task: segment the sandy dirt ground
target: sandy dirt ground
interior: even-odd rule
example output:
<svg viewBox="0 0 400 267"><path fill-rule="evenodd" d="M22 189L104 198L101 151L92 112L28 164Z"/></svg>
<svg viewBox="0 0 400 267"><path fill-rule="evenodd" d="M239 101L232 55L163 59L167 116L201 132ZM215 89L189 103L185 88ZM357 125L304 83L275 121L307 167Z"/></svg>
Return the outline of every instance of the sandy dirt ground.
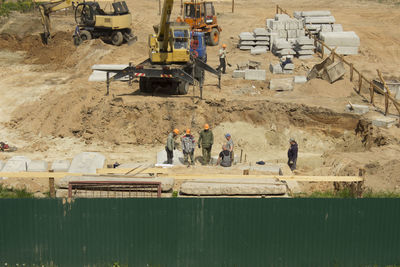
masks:
<svg viewBox="0 0 400 267"><path fill-rule="evenodd" d="M355 31L361 39L360 55L345 57L369 78L377 78L376 69L381 70L386 78L400 79L400 29L396 26L400 20L400 7L396 5L354 0L345 1L289 1L235 0L235 13L231 14L231 1L215 1L215 8L219 14L218 19L222 29L221 42L228 44L228 60L232 65L222 80L222 90L217 87L217 78L207 74L203 99L199 100L197 88L185 96L158 95L152 96L139 93L137 81L130 85L118 82L111 83L111 95L105 96L106 84L88 82L92 64L137 64L147 58L147 35L153 32L153 24L159 23L158 0L126 0L133 16L133 28L140 41L131 46L114 47L99 40L92 40L74 48L72 43L73 15L60 12L52 16L52 40L47 47L40 42L39 34L42 30L38 14L12 14L9 19L2 19L0 26L0 139L18 147L18 152L0 154L0 161L15 155L24 155L30 158L47 160L68 159L83 151L95 151L106 155L107 163L120 162L155 162L157 151L162 150L169 131L176 127L182 131L190 127L197 138L203 124L209 122L216 137L212 155L218 155L226 132L232 133L238 151L243 150L249 165L261 160L282 166L285 174L291 174L285 163L289 137L294 137L299 143L298 173L312 175L358 175L359 168L365 170L366 186L376 191L400 191L400 129L395 126L389 129L377 128L371 125L371 117L381 115L383 98L378 96L378 110L371 106L371 112L364 116L355 115L345 112L345 105L350 101L356 104L366 104L367 90L361 96L355 93L347 73L344 79L332 84L319 80L313 80L303 85L296 85L293 92L270 92L267 84L271 78L284 77L267 72L267 82L258 82L232 79L231 74L237 64L253 60L261 62L261 67L267 69L270 63L279 61L271 53L255 56L237 49L238 34L243 31L251 31L257 27L264 27L266 18L274 18L276 3L291 13L296 10L330 10L345 31ZM321 60L316 55L313 59L302 61L295 59L295 75L305 75L310 68ZM19 181L18 185L27 185L33 192L47 187L40 181ZM208 47L208 64L218 66L217 47ZM179 0L175 2L172 19L180 14ZM210 167L196 166L193 172L209 172ZM390 112L395 115L395 109L391 105Z"/></svg>

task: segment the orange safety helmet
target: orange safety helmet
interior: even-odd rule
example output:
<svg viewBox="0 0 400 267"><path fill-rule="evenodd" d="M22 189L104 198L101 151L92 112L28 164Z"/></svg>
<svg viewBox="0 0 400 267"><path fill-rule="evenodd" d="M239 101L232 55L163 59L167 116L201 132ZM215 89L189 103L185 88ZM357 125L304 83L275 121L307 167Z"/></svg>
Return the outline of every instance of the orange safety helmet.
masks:
<svg viewBox="0 0 400 267"><path fill-rule="evenodd" d="M179 134L179 130L175 128L173 131L173 134L174 132L177 136Z"/></svg>
<svg viewBox="0 0 400 267"><path fill-rule="evenodd" d="M209 125L207 124L205 124L204 127L205 130L208 130L209 129Z"/></svg>
<svg viewBox="0 0 400 267"><path fill-rule="evenodd" d="M190 128L189 130L188 128L186 131L186 134L190 134L191 132Z"/></svg>
<svg viewBox="0 0 400 267"><path fill-rule="evenodd" d="M226 44L222 44L222 47L225 48L228 46Z"/></svg>

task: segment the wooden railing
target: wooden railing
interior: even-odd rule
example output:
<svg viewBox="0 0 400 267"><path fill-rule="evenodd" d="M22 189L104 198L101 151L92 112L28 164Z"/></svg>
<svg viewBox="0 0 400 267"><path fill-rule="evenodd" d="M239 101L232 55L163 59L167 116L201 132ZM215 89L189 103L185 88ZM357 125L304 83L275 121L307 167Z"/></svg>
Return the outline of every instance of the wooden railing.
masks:
<svg viewBox="0 0 400 267"><path fill-rule="evenodd" d="M353 82L354 80L354 73L356 73L358 77L357 80L357 86L354 90L361 96L361 90L364 84L368 86L369 90L370 103L375 107L375 92L381 93L384 97L385 101L385 105L384 112L385 116L389 114L389 100L397 110L399 114L399 124L400 122L400 105L399 101L395 99L387 85L380 71L378 69L377 72L378 76L385 89L384 90L377 85L371 80L370 80L354 67L353 63L346 60L343 56L336 53L335 50L337 48L331 48L322 41L315 36L304 26L306 32L310 38L314 39L315 46L317 47L317 44L320 44L321 48L320 56L323 60L324 56L324 47L330 51L330 55L334 61L335 57L339 58L343 62L350 68L350 81ZM287 11L278 5L276 7L276 14L285 14L292 17Z"/></svg>

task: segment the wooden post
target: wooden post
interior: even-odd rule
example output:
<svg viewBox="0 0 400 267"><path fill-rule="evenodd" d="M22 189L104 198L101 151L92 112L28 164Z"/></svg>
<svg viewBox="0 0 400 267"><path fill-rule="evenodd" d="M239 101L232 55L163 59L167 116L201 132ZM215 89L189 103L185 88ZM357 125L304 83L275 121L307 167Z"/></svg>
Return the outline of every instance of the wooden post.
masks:
<svg viewBox="0 0 400 267"><path fill-rule="evenodd" d="M359 95L361 93L362 83L362 76L360 72L359 75L359 79L358 83L359 81L358 90Z"/></svg>
<svg viewBox="0 0 400 267"><path fill-rule="evenodd" d="M321 47L321 58L324 59L324 52L325 48L322 42Z"/></svg>
<svg viewBox="0 0 400 267"><path fill-rule="evenodd" d="M51 198L55 198L56 196L55 192L54 177L49 177L49 194Z"/></svg>
<svg viewBox="0 0 400 267"><path fill-rule="evenodd" d="M388 113L389 105L388 92L386 91L384 95L385 97L385 115L384 113L385 117Z"/></svg>
<svg viewBox="0 0 400 267"><path fill-rule="evenodd" d="M129 74L130 72L129 77L128 85L131 86L132 86L132 82L133 76L130 71ZM129 62L129 66L131 69L132 65L132 62Z"/></svg>
<svg viewBox="0 0 400 267"><path fill-rule="evenodd" d="M370 82L370 102L373 106L374 104L374 87L372 82Z"/></svg>
<svg viewBox="0 0 400 267"><path fill-rule="evenodd" d="M232 13L234 13L234 0L232 0Z"/></svg>
<svg viewBox="0 0 400 267"><path fill-rule="evenodd" d="M279 5L276 5L276 14L279 14Z"/></svg>
<svg viewBox="0 0 400 267"><path fill-rule="evenodd" d="M161 0L157 1L159 2L159 10L158 15L161 15Z"/></svg>
<svg viewBox="0 0 400 267"><path fill-rule="evenodd" d="M353 75L354 67L352 62L350 65L350 80L352 83L353 79Z"/></svg>
<svg viewBox="0 0 400 267"><path fill-rule="evenodd" d="M244 171L243 169L243 175L249 175L249 169L245 169Z"/></svg>
<svg viewBox="0 0 400 267"><path fill-rule="evenodd" d="M180 4L181 10L180 14L181 14L182 17L183 15L183 0L181 0Z"/></svg>
<svg viewBox="0 0 400 267"><path fill-rule="evenodd" d="M240 163L242 163L243 149L241 149L240 156Z"/></svg>
<svg viewBox="0 0 400 267"><path fill-rule="evenodd" d="M107 91L106 95L109 95L110 79L109 81L109 73L107 70L106 77L107 80L106 81L107 87Z"/></svg>

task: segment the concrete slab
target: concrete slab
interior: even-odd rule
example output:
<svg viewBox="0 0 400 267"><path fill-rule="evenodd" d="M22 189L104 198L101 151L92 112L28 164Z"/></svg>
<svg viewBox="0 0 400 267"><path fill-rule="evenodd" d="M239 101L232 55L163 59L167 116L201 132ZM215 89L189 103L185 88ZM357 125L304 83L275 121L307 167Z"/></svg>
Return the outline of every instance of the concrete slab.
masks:
<svg viewBox="0 0 400 267"><path fill-rule="evenodd" d="M304 21L307 25L307 23L312 24L323 24L330 23L332 24L336 22L335 18L332 16L319 16L317 17L306 17L305 16Z"/></svg>
<svg viewBox="0 0 400 267"><path fill-rule="evenodd" d="M275 21L284 21L290 19L290 18L291 17L286 14L275 14Z"/></svg>
<svg viewBox="0 0 400 267"><path fill-rule="evenodd" d="M3 172L23 172L27 171L27 167L28 165L31 161L30 159L24 156L14 156L7 161L2 169Z"/></svg>
<svg viewBox="0 0 400 267"><path fill-rule="evenodd" d="M292 49L279 49L281 50L276 50L275 54L277 54L281 56L292 55L296 55L296 52Z"/></svg>
<svg viewBox="0 0 400 267"><path fill-rule="evenodd" d="M365 105L353 104L347 104L346 107L346 111L358 114L365 114L369 112L369 106Z"/></svg>
<svg viewBox="0 0 400 267"><path fill-rule="evenodd" d="M329 45L330 48L332 49L336 47L335 53L342 55L357 55L358 53L359 47L347 47L337 46L339 47ZM326 55L330 55L331 51L324 47L324 54ZM318 51L322 51L320 46L318 50Z"/></svg>
<svg viewBox="0 0 400 267"><path fill-rule="evenodd" d="M270 90L277 91L292 91L294 87L294 85L293 78L286 78L282 79L271 79L270 82L269 86Z"/></svg>
<svg viewBox="0 0 400 267"><path fill-rule="evenodd" d="M287 180L286 183L288 187L291 192L292 193L296 194L298 193L302 193L302 190L298 182L297 181Z"/></svg>
<svg viewBox="0 0 400 267"><path fill-rule="evenodd" d="M93 82L103 82L107 80L107 72L105 71L94 70L90 76L89 75L88 81ZM127 81L129 80L129 76L127 75L128 76L124 76L116 80L121 81ZM109 75L110 78L114 76L117 73L115 72L110 72Z"/></svg>
<svg viewBox="0 0 400 267"><path fill-rule="evenodd" d="M295 51L296 49L296 51L307 50L314 50L316 47L313 45L296 45Z"/></svg>
<svg viewBox="0 0 400 267"><path fill-rule="evenodd" d="M239 38L240 40L249 41L254 41L255 39L255 37L253 33L247 32L243 32L239 34Z"/></svg>
<svg viewBox="0 0 400 267"><path fill-rule="evenodd" d="M255 43L256 46L269 46L269 41L258 41L258 39Z"/></svg>
<svg viewBox="0 0 400 267"><path fill-rule="evenodd" d="M42 160L32 160L28 165L27 171L34 172L47 172L48 170L48 163L46 161Z"/></svg>
<svg viewBox="0 0 400 267"><path fill-rule="evenodd" d="M313 55L301 55L297 57L301 60L303 60L312 59L313 57Z"/></svg>
<svg viewBox="0 0 400 267"><path fill-rule="evenodd" d="M296 51L298 55L313 55L314 53L314 51L312 50L298 50Z"/></svg>
<svg viewBox="0 0 400 267"><path fill-rule="evenodd" d="M283 69L284 70L294 70L295 67L293 63L288 63L290 64L286 64Z"/></svg>
<svg viewBox="0 0 400 267"><path fill-rule="evenodd" d="M390 117L386 116L386 117L382 115L383 116L376 116L372 118L372 124L375 126L379 127L388 128L392 127L396 123L398 119L393 117Z"/></svg>
<svg viewBox="0 0 400 267"><path fill-rule="evenodd" d="M335 32L343 32L343 28L341 24L333 24L332 27L332 31Z"/></svg>
<svg viewBox="0 0 400 267"><path fill-rule="evenodd" d="M70 173L95 174L99 168L104 168L105 158L102 154L95 152L82 152L74 157L71 163L70 167L68 171Z"/></svg>
<svg viewBox="0 0 400 267"><path fill-rule="evenodd" d="M239 49L242 50L250 50L254 47L252 46L239 46Z"/></svg>
<svg viewBox="0 0 400 267"><path fill-rule="evenodd" d="M134 198L136 194L129 194L128 192L118 191L111 191L107 192L101 191L91 191L89 195L87 192L81 191L74 191L73 193L73 197L76 198ZM68 189L57 189L56 192L56 197L59 198L67 198L68 196ZM161 195L162 198L171 198L172 196L172 192L162 192Z"/></svg>
<svg viewBox="0 0 400 267"><path fill-rule="evenodd" d="M70 161L68 160L54 160L51 166L51 170L53 170L55 172L67 172L69 169L70 165Z"/></svg>
<svg viewBox="0 0 400 267"><path fill-rule="evenodd" d="M313 40L308 37L304 37L306 36L297 38L296 43L300 45L314 45L314 40Z"/></svg>
<svg viewBox="0 0 400 267"><path fill-rule="evenodd" d="M273 47L277 50L286 49L291 49L292 47L290 43L283 39L278 39L273 43Z"/></svg>
<svg viewBox="0 0 400 267"><path fill-rule="evenodd" d="M266 70L258 69L248 69L246 70L245 71L245 79L248 80L256 80L265 81L266 79Z"/></svg>
<svg viewBox="0 0 400 267"><path fill-rule="evenodd" d="M254 41L241 41L239 45L242 46L252 46L256 45L256 42Z"/></svg>
<svg viewBox="0 0 400 267"><path fill-rule="evenodd" d="M248 166L244 166L239 169L243 170L247 170L254 171L263 172L270 175L283 175L283 173L281 167L277 165L265 164L267 165L260 165Z"/></svg>
<svg viewBox="0 0 400 267"><path fill-rule="evenodd" d="M183 153L182 152L178 150L174 150L173 153L173 165L183 165L184 163ZM167 154L165 150L165 148L157 153L157 164L166 164L167 162Z"/></svg>
<svg viewBox="0 0 400 267"><path fill-rule="evenodd" d="M256 41L268 41L269 44L270 37L268 36L256 36Z"/></svg>
<svg viewBox="0 0 400 267"><path fill-rule="evenodd" d="M265 47L253 47L251 50L251 55L256 55L263 54L267 53L268 50L267 47L263 46Z"/></svg>
<svg viewBox="0 0 400 267"><path fill-rule="evenodd" d="M4 161L0 160L0 171L2 171L3 166L4 168L5 162Z"/></svg>
<svg viewBox="0 0 400 267"><path fill-rule="evenodd" d="M232 74L232 78L245 78L245 70L234 70Z"/></svg>
<svg viewBox="0 0 400 267"><path fill-rule="evenodd" d="M257 181L250 181L253 179L203 179L199 180L181 183L180 192L182 194L199 196L200 195L216 195L214 196L223 195L283 195L287 193L287 189L285 184L281 182L272 180L274 179L257 179ZM262 180L265 180L265 183L262 183Z"/></svg>
<svg viewBox="0 0 400 267"><path fill-rule="evenodd" d="M63 178L61 178L57 183L56 181L56 186L59 188L63 188L67 189L70 181L85 181L89 182L92 181L123 181L144 182L148 181L157 182L161 182L161 187L162 191L170 191L173 187L174 183L174 179L169 177L143 178L128 177L128 178L121 176L108 176L110 177L104 176L67 176Z"/></svg>
<svg viewBox="0 0 400 267"><path fill-rule="evenodd" d="M346 72L344 65L345 64L341 61L336 61L325 68L325 70L328 76L330 82L332 83L338 80L344 76Z"/></svg>
<svg viewBox="0 0 400 267"><path fill-rule="evenodd" d="M271 73L276 74L282 74L283 72L282 65L281 67L280 63L270 63L270 67L269 68Z"/></svg>
<svg viewBox="0 0 400 267"><path fill-rule="evenodd" d="M307 77L305 76L294 76L293 80L295 84L303 84L307 82Z"/></svg>
<svg viewBox="0 0 400 267"><path fill-rule="evenodd" d="M269 35L269 32L264 28L255 28L253 31L254 35L257 36L265 36Z"/></svg>
<svg viewBox="0 0 400 267"><path fill-rule="evenodd" d="M320 39L325 42L326 45L331 46L352 47L358 47L360 44L360 39L356 33L352 31L348 31L346 32L324 32L320 33Z"/></svg>
<svg viewBox="0 0 400 267"><path fill-rule="evenodd" d="M301 16L304 17L320 17L331 16L331 12L326 10L321 10L317 11L301 11Z"/></svg>

